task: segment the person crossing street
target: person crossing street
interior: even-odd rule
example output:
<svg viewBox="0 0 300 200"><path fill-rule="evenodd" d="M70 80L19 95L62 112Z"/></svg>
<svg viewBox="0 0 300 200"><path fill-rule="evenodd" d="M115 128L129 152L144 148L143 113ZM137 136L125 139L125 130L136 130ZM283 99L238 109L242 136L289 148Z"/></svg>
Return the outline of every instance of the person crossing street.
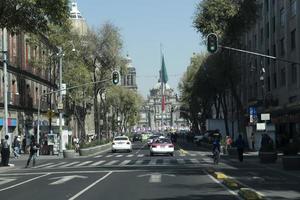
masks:
<svg viewBox="0 0 300 200"><path fill-rule="evenodd" d="M31 159L33 159L33 161L32 166L34 167L36 162L37 152L39 148L39 145L37 144L34 136L31 137L30 148L30 152L29 157L27 161L27 163L25 167L25 168L29 168L28 167L30 163Z"/></svg>

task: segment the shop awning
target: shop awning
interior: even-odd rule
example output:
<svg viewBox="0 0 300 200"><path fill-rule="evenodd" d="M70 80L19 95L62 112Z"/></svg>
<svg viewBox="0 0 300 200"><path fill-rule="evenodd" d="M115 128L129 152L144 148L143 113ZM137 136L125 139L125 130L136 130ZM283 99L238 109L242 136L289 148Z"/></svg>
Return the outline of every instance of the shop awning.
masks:
<svg viewBox="0 0 300 200"><path fill-rule="evenodd" d="M12 127L16 127L17 125L17 119L15 118L10 118L6 119L8 120L8 126ZM2 118L0 118L0 126L3 126L4 119Z"/></svg>

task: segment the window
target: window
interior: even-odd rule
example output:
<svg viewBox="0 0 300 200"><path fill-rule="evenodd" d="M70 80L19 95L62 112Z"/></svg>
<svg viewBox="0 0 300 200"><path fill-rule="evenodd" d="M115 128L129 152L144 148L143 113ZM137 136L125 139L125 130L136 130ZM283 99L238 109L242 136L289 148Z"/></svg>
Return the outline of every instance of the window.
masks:
<svg viewBox="0 0 300 200"><path fill-rule="evenodd" d="M280 11L280 25L283 26L284 26L285 22L285 11L283 7Z"/></svg>
<svg viewBox="0 0 300 200"><path fill-rule="evenodd" d="M297 82L297 68L296 64L292 64L291 69L291 82L292 84L296 84Z"/></svg>
<svg viewBox="0 0 300 200"><path fill-rule="evenodd" d="M273 88L276 89L277 87L277 76L276 72L274 73L273 74Z"/></svg>
<svg viewBox="0 0 300 200"><path fill-rule="evenodd" d="M276 57L276 45L274 43L273 48L273 56Z"/></svg>
<svg viewBox="0 0 300 200"><path fill-rule="evenodd" d="M294 29L291 33L291 50L294 50L296 47L296 29Z"/></svg>
<svg viewBox="0 0 300 200"><path fill-rule="evenodd" d="M266 38L269 38L269 21L266 25L266 31L265 32Z"/></svg>
<svg viewBox="0 0 300 200"><path fill-rule="evenodd" d="M285 54L284 39L283 37L280 41L280 52L281 56L284 56Z"/></svg>
<svg viewBox="0 0 300 200"><path fill-rule="evenodd" d="M291 16L295 16L296 14L296 0L290 0L290 8Z"/></svg>
<svg viewBox="0 0 300 200"><path fill-rule="evenodd" d="M280 72L281 80L281 86L285 86L286 84L286 72L285 68L282 68Z"/></svg>
<svg viewBox="0 0 300 200"><path fill-rule="evenodd" d="M276 29L276 20L275 15L272 19L273 31L274 33Z"/></svg>

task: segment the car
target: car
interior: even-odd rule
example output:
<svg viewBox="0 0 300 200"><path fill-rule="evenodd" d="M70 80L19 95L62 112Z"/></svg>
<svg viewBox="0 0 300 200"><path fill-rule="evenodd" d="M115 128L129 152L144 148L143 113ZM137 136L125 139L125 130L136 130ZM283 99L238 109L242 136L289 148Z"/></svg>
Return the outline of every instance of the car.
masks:
<svg viewBox="0 0 300 200"><path fill-rule="evenodd" d="M155 140L154 141L150 146L150 156L152 156L156 154L168 154L172 156L174 155L174 146L170 139L166 138L159 138Z"/></svg>
<svg viewBox="0 0 300 200"><path fill-rule="evenodd" d="M142 135L140 134L135 134L132 139L133 142L139 141L142 142Z"/></svg>
<svg viewBox="0 0 300 200"><path fill-rule="evenodd" d="M112 147L111 149L113 153L117 151L126 151L131 152L132 150L132 144L127 136L118 136L114 138L112 143Z"/></svg>
<svg viewBox="0 0 300 200"><path fill-rule="evenodd" d="M158 135L152 135L148 138L147 142L148 146L150 146L154 140L158 138L160 136Z"/></svg>
<svg viewBox="0 0 300 200"><path fill-rule="evenodd" d="M204 136L202 135L195 135L193 141L194 143L198 144L203 140Z"/></svg>

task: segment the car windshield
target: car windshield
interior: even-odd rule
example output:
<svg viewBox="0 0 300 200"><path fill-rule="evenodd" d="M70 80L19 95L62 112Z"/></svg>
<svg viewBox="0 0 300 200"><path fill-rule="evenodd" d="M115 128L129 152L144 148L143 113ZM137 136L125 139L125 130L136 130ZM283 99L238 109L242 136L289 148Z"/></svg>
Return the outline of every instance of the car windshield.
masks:
<svg viewBox="0 0 300 200"><path fill-rule="evenodd" d="M155 143L163 144L166 143L171 143L171 140L164 138L159 139L155 140Z"/></svg>

